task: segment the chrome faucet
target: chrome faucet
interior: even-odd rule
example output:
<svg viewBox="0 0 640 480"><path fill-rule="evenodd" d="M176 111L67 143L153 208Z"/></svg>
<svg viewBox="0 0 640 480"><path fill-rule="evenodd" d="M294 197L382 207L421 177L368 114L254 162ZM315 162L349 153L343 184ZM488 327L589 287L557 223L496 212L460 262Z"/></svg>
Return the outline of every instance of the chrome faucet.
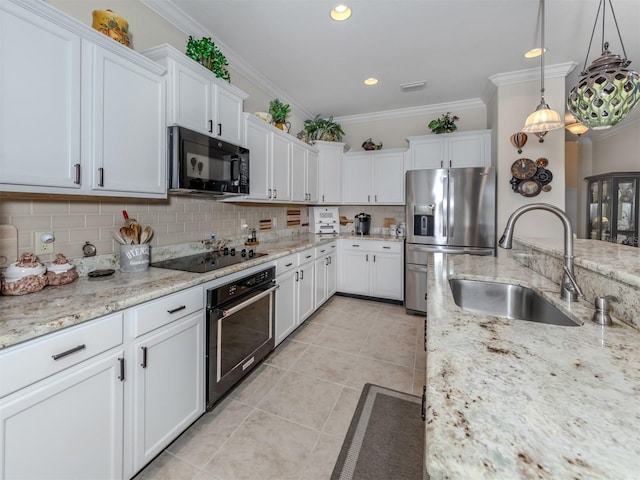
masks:
<svg viewBox="0 0 640 480"><path fill-rule="evenodd" d="M570 220L567 216L564 211L553 205L541 203L536 203L523 206L515 210L509 218L503 234L498 243L500 247L511 250L514 227L517 220L522 214L532 210L544 210L553 213L562 221L564 229L564 271L561 283L560 297L564 300L570 302L578 300L578 296L584 298L584 295L576 281L574 272L573 241L573 232Z"/></svg>

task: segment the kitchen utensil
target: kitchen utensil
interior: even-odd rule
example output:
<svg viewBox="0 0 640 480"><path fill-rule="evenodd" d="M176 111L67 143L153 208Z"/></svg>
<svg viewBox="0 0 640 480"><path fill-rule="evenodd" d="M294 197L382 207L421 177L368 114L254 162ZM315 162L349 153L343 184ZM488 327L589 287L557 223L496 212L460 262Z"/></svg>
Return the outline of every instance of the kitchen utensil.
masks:
<svg viewBox="0 0 640 480"><path fill-rule="evenodd" d="M120 233L116 231L112 231L112 235L115 240L119 243L121 244L125 244L127 243L123 237Z"/></svg>
<svg viewBox="0 0 640 480"><path fill-rule="evenodd" d="M135 234L131 227L130 227L125 226L121 227L119 231L121 235L125 241L125 244L134 244L135 242L135 238L134 236Z"/></svg>
<svg viewBox="0 0 640 480"><path fill-rule="evenodd" d="M153 236L154 232L152 228L153 227L148 226L147 225L141 234L140 239L140 244L144 244L149 242Z"/></svg>
<svg viewBox="0 0 640 480"><path fill-rule="evenodd" d="M141 225L138 222L134 221L129 228L131 229L133 241L134 244L138 244L142 242L140 242L140 237L142 229Z"/></svg>

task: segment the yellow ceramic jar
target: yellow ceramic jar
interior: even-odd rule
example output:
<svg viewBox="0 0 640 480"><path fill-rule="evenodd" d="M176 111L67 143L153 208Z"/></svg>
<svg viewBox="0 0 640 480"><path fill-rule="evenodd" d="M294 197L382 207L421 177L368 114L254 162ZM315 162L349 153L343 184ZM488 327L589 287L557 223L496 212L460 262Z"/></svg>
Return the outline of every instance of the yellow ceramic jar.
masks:
<svg viewBox="0 0 640 480"><path fill-rule="evenodd" d="M110 10L94 10L92 27L113 39L126 46L131 47L128 22L118 15Z"/></svg>

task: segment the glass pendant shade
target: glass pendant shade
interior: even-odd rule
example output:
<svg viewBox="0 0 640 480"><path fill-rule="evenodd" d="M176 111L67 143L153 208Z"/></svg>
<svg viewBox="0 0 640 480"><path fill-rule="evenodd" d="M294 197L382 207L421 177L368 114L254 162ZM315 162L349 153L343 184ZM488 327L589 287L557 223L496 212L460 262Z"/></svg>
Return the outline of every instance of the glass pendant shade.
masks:
<svg viewBox="0 0 640 480"><path fill-rule="evenodd" d="M583 72L575 86L571 89L567 102L568 109L581 123L595 130L609 128L615 125L625 118L632 109L640 100L640 77L637 72L626 68L631 62L608 51L608 44L605 43L605 49L600 57L595 60L587 70Z"/></svg>
<svg viewBox="0 0 640 480"><path fill-rule="evenodd" d="M589 128L583 124L579 122L575 122L575 123L568 124L565 128L571 133L576 135L579 136L585 133L589 130Z"/></svg>
<svg viewBox="0 0 640 480"><path fill-rule="evenodd" d="M559 114L553 110L542 100L540 104L532 114L528 116L522 129L522 131L528 133L545 132L565 127L564 123Z"/></svg>

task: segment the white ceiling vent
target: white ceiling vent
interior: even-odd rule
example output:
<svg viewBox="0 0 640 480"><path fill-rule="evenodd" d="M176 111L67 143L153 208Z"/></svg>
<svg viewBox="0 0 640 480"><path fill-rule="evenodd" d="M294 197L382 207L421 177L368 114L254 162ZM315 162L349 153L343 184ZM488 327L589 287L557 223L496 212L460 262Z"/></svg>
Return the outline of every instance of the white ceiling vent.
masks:
<svg viewBox="0 0 640 480"><path fill-rule="evenodd" d="M400 84L400 87L403 92L411 92L421 90L425 88L427 83L426 81L420 81L416 82L413 82Z"/></svg>

